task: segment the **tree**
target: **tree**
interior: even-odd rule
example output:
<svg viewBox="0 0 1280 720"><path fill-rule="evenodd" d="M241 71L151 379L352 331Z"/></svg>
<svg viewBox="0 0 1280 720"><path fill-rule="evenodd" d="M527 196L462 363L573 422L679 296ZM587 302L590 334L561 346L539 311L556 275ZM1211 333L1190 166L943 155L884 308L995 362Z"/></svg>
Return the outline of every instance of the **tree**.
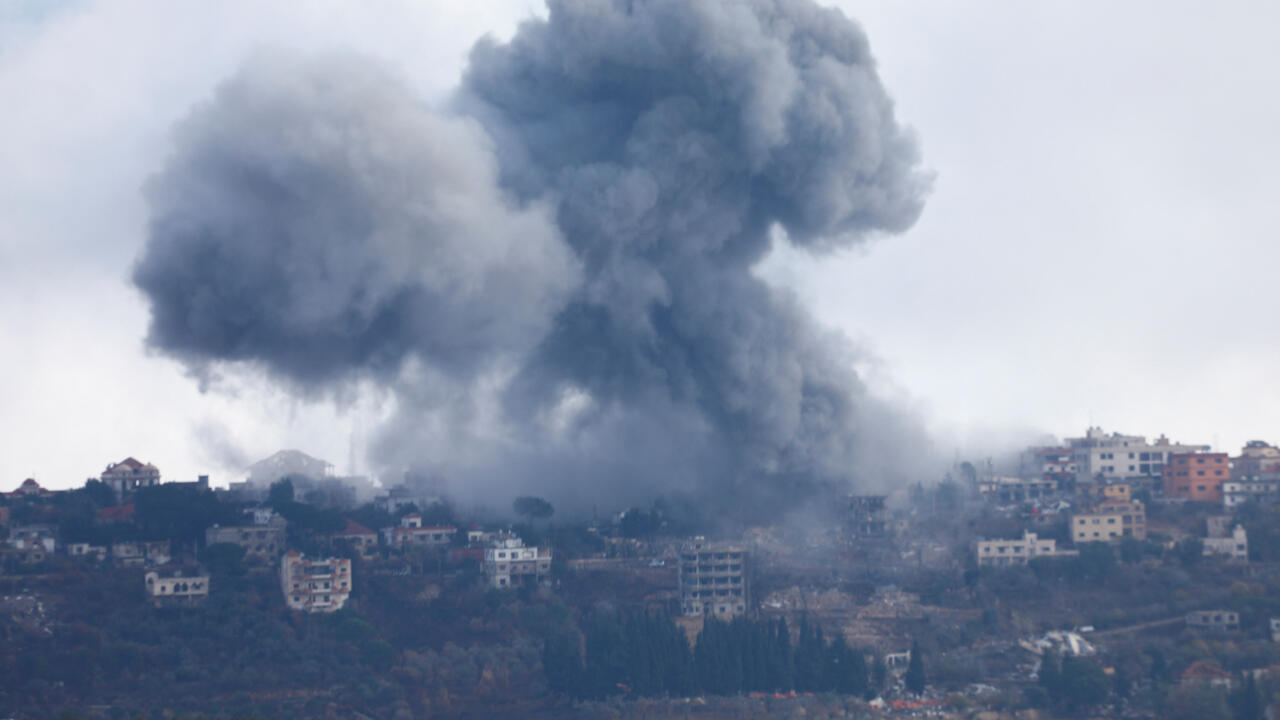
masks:
<svg viewBox="0 0 1280 720"><path fill-rule="evenodd" d="M1169 695L1166 700L1163 717L1169 720L1231 720L1232 714L1227 702L1226 693L1219 689L1205 686L1192 685L1187 687L1180 687Z"/></svg>
<svg viewBox="0 0 1280 720"><path fill-rule="evenodd" d="M1051 701L1056 702L1061 696L1062 690L1061 663L1059 655L1052 650L1046 652L1042 660L1038 680L1039 685L1043 687Z"/></svg>
<svg viewBox="0 0 1280 720"><path fill-rule="evenodd" d="M922 653L917 642L913 641L910 653L910 658L907 671L904 678L906 689L913 693L919 694L923 692L927 683Z"/></svg>
<svg viewBox="0 0 1280 720"><path fill-rule="evenodd" d="M268 493L268 501L270 505L278 510L280 507L294 502L295 498L295 489L292 480L285 478L271 484Z"/></svg>
<svg viewBox="0 0 1280 720"><path fill-rule="evenodd" d="M1193 537L1189 537L1177 543L1175 550L1176 555L1182 564L1186 566L1191 566L1200 562L1203 557L1203 541L1199 538Z"/></svg>
<svg viewBox="0 0 1280 720"><path fill-rule="evenodd" d="M527 496L517 497L513 503L513 509L515 513L531 520L546 519L551 517L554 513L554 508L549 502L539 497Z"/></svg>
<svg viewBox="0 0 1280 720"><path fill-rule="evenodd" d="M1093 660L1066 655L1062 663L1062 700L1069 709L1076 710L1099 704L1107 699L1111 682L1102 666Z"/></svg>
<svg viewBox="0 0 1280 720"><path fill-rule="evenodd" d="M1265 713L1266 703L1252 673L1248 673L1240 688L1232 693L1229 699L1233 715L1235 720L1262 720Z"/></svg>

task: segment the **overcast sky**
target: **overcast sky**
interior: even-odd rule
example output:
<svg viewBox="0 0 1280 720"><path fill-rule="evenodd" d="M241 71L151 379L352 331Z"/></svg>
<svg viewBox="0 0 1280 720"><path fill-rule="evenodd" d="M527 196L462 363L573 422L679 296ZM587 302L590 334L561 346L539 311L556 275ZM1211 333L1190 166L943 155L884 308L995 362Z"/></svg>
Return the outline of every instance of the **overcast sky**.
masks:
<svg viewBox="0 0 1280 720"><path fill-rule="evenodd" d="M1037 435L1079 435L1087 425L1212 445L1233 452L1247 439L1280 440L1279 337L1269 324L1280 300L1270 286L1280 255L1272 236L1279 225L1280 97L1273 91L1280 50L1271 37L1280 9L1264 3L901 3L836 3L865 27L901 120L914 127L936 182L920 222L905 234L878 240L862 251L816 258L794 250L777 251L758 272L795 292L825 324L842 331L881 360L862 369L876 389L918 406L944 446L970 453ZM33 475L49 487L71 487L128 455L156 463L171 480L207 473L224 483L245 463L287 446L363 471L363 438L388 408L372 391L343 405L297 400L249 377L205 394L174 362L145 352L146 308L126 278L146 234L142 183L165 162L172 126L256 49L357 50L397 66L430 103L454 87L471 43L485 33L507 38L520 19L543 13L541 2L182 2L106 2L7 2L0 7L0 378L1 490Z"/></svg>

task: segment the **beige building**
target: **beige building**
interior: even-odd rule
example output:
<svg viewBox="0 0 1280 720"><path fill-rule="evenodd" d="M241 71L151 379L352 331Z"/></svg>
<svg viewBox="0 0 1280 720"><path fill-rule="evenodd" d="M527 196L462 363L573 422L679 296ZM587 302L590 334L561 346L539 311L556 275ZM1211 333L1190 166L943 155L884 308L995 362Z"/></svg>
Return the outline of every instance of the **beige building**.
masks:
<svg viewBox="0 0 1280 720"><path fill-rule="evenodd" d="M1063 557L1079 555L1077 550L1059 550L1056 546L1056 541L1052 539L1041 539L1034 533L1024 532L1023 538L1015 540L979 540L976 549L978 566L1002 566L1025 565L1032 559L1040 557Z"/></svg>
<svg viewBox="0 0 1280 720"><path fill-rule="evenodd" d="M1206 445L1190 445L1172 442L1163 436L1149 443L1144 436L1130 436L1117 433L1106 434L1101 428L1090 427L1084 437L1067 439L1067 444L1072 448L1077 484L1084 485L1094 482L1132 479L1145 481L1151 485L1163 476L1164 466L1175 453L1207 452L1210 448Z"/></svg>
<svg viewBox="0 0 1280 720"><path fill-rule="evenodd" d="M713 616L727 618L743 614L747 611L748 595L747 553L745 547L738 543L710 542L698 536L681 547L679 558L679 583L682 614L686 616Z"/></svg>
<svg viewBox="0 0 1280 720"><path fill-rule="evenodd" d="M252 557L271 563L284 552L287 522L281 517L269 512L265 514L255 514L255 525L225 526L215 525L207 529L205 535L206 546L221 543L235 544L245 549L245 557Z"/></svg>
<svg viewBox="0 0 1280 720"><path fill-rule="evenodd" d="M209 594L210 578L207 574L184 575L180 572L170 574L152 571L145 574L145 586L148 596L158 605L164 602L182 601L195 602Z"/></svg>
<svg viewBox="0 0 1280 720"><path fill-rule="evenodd" d="M149 463L142 463L131 456L120 462L109 464L101 475L100 480L114 491L116 498L122 501L126 497L138 489L144 487L150 487L160 484L160 472L157 467Z"/></svg>
<svg viewBox="0 0 1280 720"><path fill-rule="evenodd" d="M483 565L487 583L492 587L502 589L521 585L536 584L549 574L551 569L552 555L550 548L526 547L518 537L494 541L494 545L485 549Z"/></svg>
<svg viewBox="0 0 1280 720"><path fill-rule="evenodd" d="M333 612L342 608L349 597L353 584L350 558L328 558L309 560L296 551L290 550L282 556L280 576L286 604L290 609L311 612Z"/></svg>
<svg viewBox="0 0 1280 720"><path fill-rule="evenodd" d="M1097 504L1093 510L1072 515L1070 522L1071 537L1074 543L1093 542L1117 542L1126 536L1141 540L1146 539L1145 509L1140 501L1134 500L1126 502L1118 500L1106 500Z"/></svg>

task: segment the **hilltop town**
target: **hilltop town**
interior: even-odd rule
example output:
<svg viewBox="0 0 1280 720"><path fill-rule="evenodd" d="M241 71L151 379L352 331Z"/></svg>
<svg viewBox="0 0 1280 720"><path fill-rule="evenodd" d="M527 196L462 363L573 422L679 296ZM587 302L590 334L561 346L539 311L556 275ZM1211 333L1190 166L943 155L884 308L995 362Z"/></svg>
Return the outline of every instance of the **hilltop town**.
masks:
<svg viewBox="0 0 1280 720"><path fill-rule="evenodd" d="M501 499L499 510L458 507L443 481L410 471L389 488L334 474L331 464L292 451L269 457L223 488L206 477L172 482L156 466L131 457L112 463L77 489L56 491L28 478L0 499L0 638L0 709L15 717L252 717L431 717L503 712L546 717L937 717L1022 717L1261 718L1280 684L1280 448L1254 440L1236 452L1091 428L1085 434L1002 461L957 462L944 477L877 495L825 492L763 523L728 520L694 496L671 495L595 518L559 518L552 503L535 495Z"/></svg>

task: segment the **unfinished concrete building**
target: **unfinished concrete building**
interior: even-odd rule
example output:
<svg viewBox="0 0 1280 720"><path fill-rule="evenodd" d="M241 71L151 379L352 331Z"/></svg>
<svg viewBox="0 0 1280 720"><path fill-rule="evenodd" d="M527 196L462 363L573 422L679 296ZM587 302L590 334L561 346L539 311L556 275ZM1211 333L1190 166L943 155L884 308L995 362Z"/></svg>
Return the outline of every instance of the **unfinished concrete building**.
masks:
<svg viewBox="0 0 1280 720"><path fill-rule="evenodd" d="M864 538L877 538L886 536L888 527L887 520L886 501L887 497L883 495L849 495L847 499L848 503L848 514L846 520L849 532L853 537Z"/></svg>
<svg viewBox="0 0 1280 720"><path fill-rule="evenodd" d="M747 611L748 592L747 551L741 543L711 542L699 537L681 546L679 576L681 611L686 616L714 616L725 619L743 614Z"/></svg>

